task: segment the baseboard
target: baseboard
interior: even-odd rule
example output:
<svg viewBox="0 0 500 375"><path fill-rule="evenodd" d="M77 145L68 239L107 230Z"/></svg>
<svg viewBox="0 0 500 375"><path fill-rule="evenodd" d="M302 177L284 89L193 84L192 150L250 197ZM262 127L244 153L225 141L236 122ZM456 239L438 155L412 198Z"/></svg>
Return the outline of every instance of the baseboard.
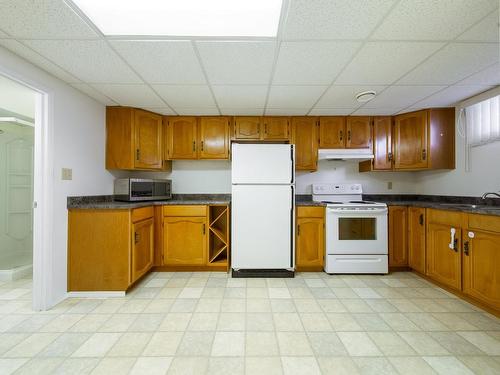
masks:
<svg viewBox="0 0 500 375"><path fill-rule="evenodd" d="M72 292L67 292L67 297L70 298L108 298L121 297L125 297L126 293L125 291L70 291Z"/></svg>
<svg viewBox="0 0 500 375"><path fill-rule="evenodd" d="M0 281L12 281L24 278L26 276L32 275L33 271L33 266L34 265L30 264L28 265L22 266L7 270L0 270Z"/></svg>
<svg viewBox="0 0 500 375"><path fill-rule="evenodd" d="M153 267L152 271L155 272L228 272L228 268L227 265L220 265L202 266L198 266L194 265L192 266L157 266Z"/></svg>

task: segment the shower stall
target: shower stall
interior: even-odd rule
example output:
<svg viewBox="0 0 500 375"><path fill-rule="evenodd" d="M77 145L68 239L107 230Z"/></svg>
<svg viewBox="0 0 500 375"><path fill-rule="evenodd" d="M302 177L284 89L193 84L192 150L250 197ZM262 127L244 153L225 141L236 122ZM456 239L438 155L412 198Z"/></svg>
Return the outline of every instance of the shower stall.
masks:
<svg viewBox="0 0 500 375"><path fill-rule="evenodd" d="M13 280L28 276L32 274L33 252L33 163L34 129L32 122L21 118L0 116L0 281Z"/></svg>

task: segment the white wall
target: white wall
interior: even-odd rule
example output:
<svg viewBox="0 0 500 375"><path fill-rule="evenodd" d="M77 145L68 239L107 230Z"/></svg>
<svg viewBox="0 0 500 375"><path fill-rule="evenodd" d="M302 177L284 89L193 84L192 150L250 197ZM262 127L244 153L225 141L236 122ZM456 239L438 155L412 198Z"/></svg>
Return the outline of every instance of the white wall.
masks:
<svg viewBox="0 0 500 375"><path fill-rule="evenodd" d="M34 87L41 89L49 94L49 119L53 132L54 147L52 151L53 155L53 205L51 209L53 217L53 249L52 278L48 298L54 303L65 297L67 282L67 197L77 195L112 194L113 176L105 170L105 110L104 106L10 52L0 47L0 71L23 81ZM73 168L73 181L61 181L61 167Z"/></svg>

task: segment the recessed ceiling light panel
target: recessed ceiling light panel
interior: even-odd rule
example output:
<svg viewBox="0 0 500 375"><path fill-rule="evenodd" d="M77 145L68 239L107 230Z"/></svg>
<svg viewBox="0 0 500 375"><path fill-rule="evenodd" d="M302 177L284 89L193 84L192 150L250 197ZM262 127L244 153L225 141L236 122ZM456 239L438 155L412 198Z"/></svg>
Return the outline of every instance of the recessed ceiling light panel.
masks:
<svg viewBox="0 0 500 375"><path fill-rule="evenodd" d="M356 95L356 100L359 102L363 102L361 103L367 102L371 100L376 96L376 92L374 91L365 91L357 94Z"/></svg>
<svg viewBox="0 0 500 375"><path fill-rule="evenodd" d="M125 35L130 36L183 36L192 37L196 36L229 37L275 37L277 34L282 4L282 0L71 0L94 24L104 35L113 36Z"/></svg>

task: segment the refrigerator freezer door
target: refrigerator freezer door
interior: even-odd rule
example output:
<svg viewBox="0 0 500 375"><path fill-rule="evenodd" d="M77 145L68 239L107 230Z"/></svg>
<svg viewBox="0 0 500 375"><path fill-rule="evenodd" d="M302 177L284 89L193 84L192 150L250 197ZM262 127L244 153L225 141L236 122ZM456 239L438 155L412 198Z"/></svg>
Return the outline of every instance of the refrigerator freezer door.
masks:
<svg viewBox="0 0 500 375"><path fill-rule="evenodd" d="M232 184L289 184L294 183L294 160L293 145L281 144L245 144L233 143L232 148Z"/></svg>
<svg viewBox="0 0 500 375"><path fill-rule="evenodd" d="M290 269L294 267L293 240L294 219L293 186L289 185L232 185L232 269Z"/></svg>

